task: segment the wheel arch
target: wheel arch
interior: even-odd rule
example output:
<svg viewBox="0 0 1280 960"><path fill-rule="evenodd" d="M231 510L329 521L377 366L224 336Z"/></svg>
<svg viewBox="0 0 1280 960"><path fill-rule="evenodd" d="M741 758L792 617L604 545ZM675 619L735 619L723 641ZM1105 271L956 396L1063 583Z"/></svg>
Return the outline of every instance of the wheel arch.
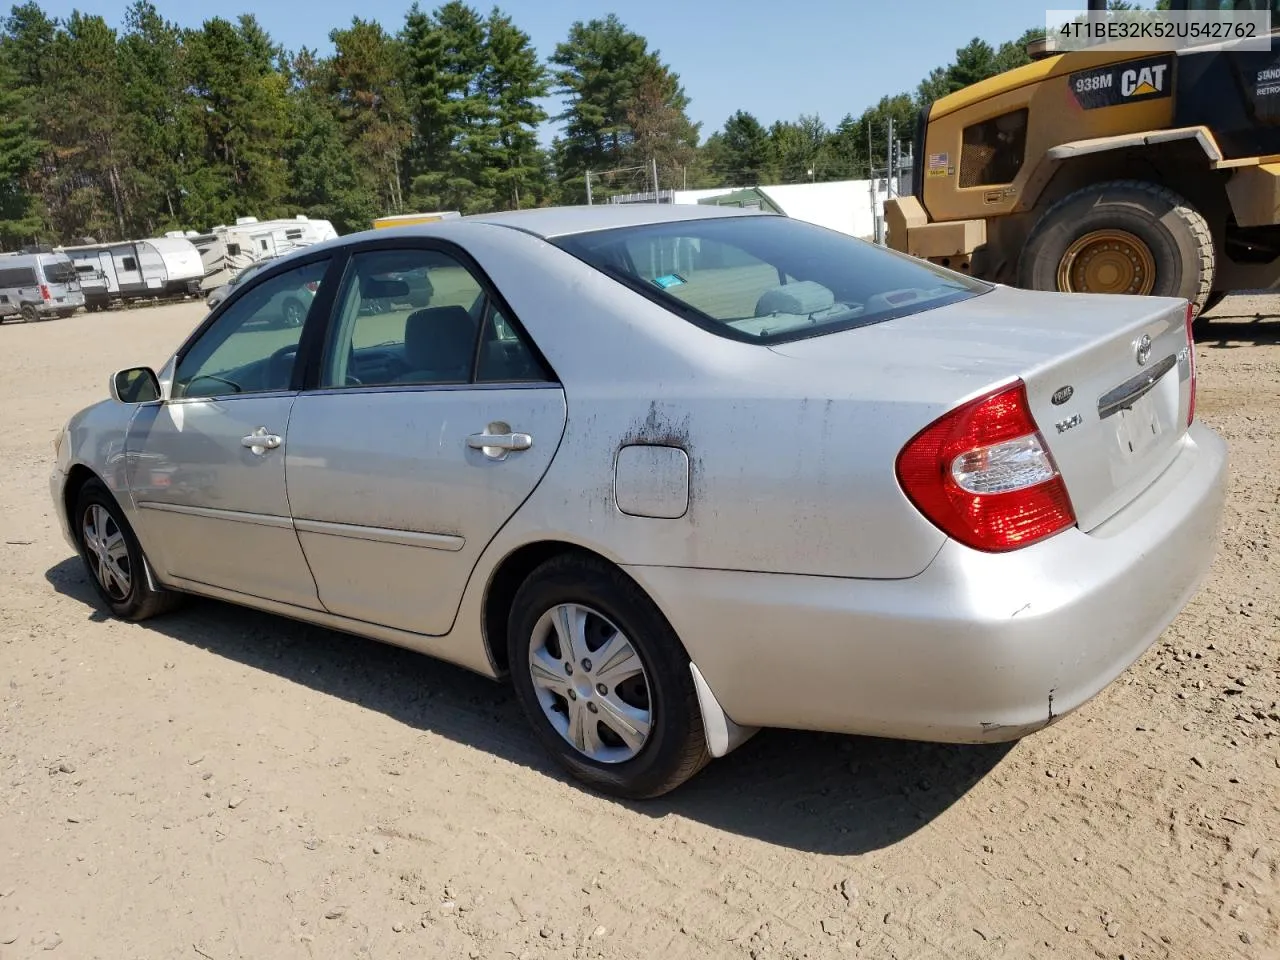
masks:
<svg viewBox="0 0 1280 960"><path fill-rule="evenodd" d="M1139 233L1157 263L1163 254L1165 266L1155 270L1155 263L1149 264L1155 283L1167 285L1172 277L1172 288L1150 290L1156 295L1183 296L1200 310L1213 290L1221 233L1216 231L1194 200L1179 192L1175 184L1157 177L1093 180L1049 204L1023 239L1016 260L1017 286L1041 290L1060 289L1044 272L1055 267L1064 251L1054 249L1086 229L1102 229L1108 218L1126 220L1133 225L1123 228ZM1102 209L1103 226L1085 226ZM1110 208L1109 213L1103 206L1104 199Z"/></svg>
<svg viewBox="0 0 1280 960"><path fill-rule="evenodd" d="M90 468L80 463L76 463L68 471L62 490L62 508L72 535L78 538L77 520L75 516L76 505L82 489L89 481L98 481L110 492L109 485L96 473Z"/></svg>
<svg viewBox="0 0 1280 960"><path fill-rule="evenodd" d="M608 565L626 577L652 602L657 612L667 623L683 650L693 676L700 714L711 755L718 758L730 753L757 733L759 728L737 725L725 712L705 678L689 654L687 647L658 599L619 564L603 554L582 545L560 540L540 540L523 544L509 552L497 565L490 576L484 592L481 607L481 634L486 653L498 677L507 677L510 667L507 654L507 620L518 589L540 565L554 558L574 553Z"/></svg>
<svg viewBox="0 0 1280 960"><path fill-rule="evenodd" d="M511 550L497 563L488 579L481 603L481 631L486 654L497 676L505 676L509 670L507 651L507 621L517 591L534 570L551 559L568 554L576 554L594 559L622 571L621 566L606 555L582 545L563 540L550 539L527 542Z"/></svg>
<svg viewBox="0 0 1280 960"><path fill-rule="evenodd" d="M1194 131L1179 130L1150 132L1061 145L1045 154L1022 193L1019 204L1010 213L987 218L987 242L974 253L974 272L985 279L1015 284L1022 252L1035 227L1056 203L1084 188L1109 181L1135 180L1152 182L1178 193L1207 220L1216 251L1222 252L1232 209L1226 186L1234 171L1215 168L1216 144L1211 154ZM1091 149L1070 149L1083 145L1090 145ZM1051 157L1052 151L1062 151L1060 156Z"/></svg>

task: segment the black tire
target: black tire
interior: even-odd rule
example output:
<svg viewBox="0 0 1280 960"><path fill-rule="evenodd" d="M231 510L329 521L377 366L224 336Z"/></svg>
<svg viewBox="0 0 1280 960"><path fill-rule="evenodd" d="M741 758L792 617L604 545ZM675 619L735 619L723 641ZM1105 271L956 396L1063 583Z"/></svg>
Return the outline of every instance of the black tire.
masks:
<svg viewBox="0 0 1280 960"><path fill-rule="evenodd" d="M140 621L173 610L182 600L181 594L151 587L152 576L140 544L111 493L100 481L94 479L86 482L80 490L73 518L73 529L86 570L100 598L116 617L130 621ZM91 550L86 534L86 517L93 509L101 509L110 520L104 526L103 533L108 539L118 531L127 550L129 589L109 588L100 576L96 551Z"/></svg>
<svg viewBox="0 0 1280 960"><path fill-rule="evenodd" d="M550 754L578 780L606 794L631 799L655 798L672 790L697 773L710 759L687 653L663 615L637 584L615 567L588 555L565 554L545 562L528 577L516 593L508 621L508 650L512 679L519 701L536 734ZM536 626L545 613L566 602L589 607L616 625L640 658L647 679L650 728L648 738L634 756L621 762L600 762L581 753L552 725L539 701L528 664Z"/></svg>
<svg viewBox="0 0 1280 960"><path fill-rule="evenodd" d="M1197 314L1203 310L1211 292L1215 267L1215 251L1207 220L1185 199L1167 188L1145 181L1123 180L1100 183L1079 190L1054 203L1037 222L1025 244L1019 263L1019 286L1032 290L1059 290L1058 267L1072 244L1081 237L1096 230L1119 229L1134 235L1146 244L1155 262L1155 279L1149 295L1186 298Z"/></svg>
<svg viewBox="0 0 1280 960"><path fill-rule="evenodd" d="M35 306L31 304L24 304L21 308L21 314L25 322L33 322L39 320L39 315Z"/></svg>

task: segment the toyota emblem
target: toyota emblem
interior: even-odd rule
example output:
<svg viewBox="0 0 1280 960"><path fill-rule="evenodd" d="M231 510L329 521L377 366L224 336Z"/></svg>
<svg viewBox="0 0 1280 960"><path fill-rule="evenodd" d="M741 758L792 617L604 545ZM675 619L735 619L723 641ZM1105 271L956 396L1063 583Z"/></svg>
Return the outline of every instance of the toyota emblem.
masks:
<svg viewBox="0 0 1280 960"><path fill-rule="evenodd" d="M1145 334L1136 342L1136 360L1139 365L1145 365L1149 359L1152 346L1152 341L1149 335Z"/></svg>

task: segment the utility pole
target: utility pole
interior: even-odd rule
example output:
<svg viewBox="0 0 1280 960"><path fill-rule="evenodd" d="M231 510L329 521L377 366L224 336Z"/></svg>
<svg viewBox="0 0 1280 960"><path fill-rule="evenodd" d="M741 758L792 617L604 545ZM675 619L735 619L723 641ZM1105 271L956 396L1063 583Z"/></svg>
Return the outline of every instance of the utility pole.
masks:
<svg viewBox="0 0 1280 960"><path fill-rule="evenodd" d="M651 159L653 183L655 198L655 203L660 203L659 187L656 157L652 157Z"/></svg>
<svg viewBox="0 0 1280 960"><path fill-rule="evenodd" d="M892 181L893 170L894 125L892 115L888 119L887 150L886 187L886 198L893 196L893 179Z"/></svg>
<svg viewBox="0 0 1280 960"><path fill-rule="evenodd" d="M591 173L592 171L588 170L586 172L586 182L587 204L592 205Z"/></svg>
<svg viewBox="0 0 1280 960"><path fill-rule="evenodd" d="M871 125L870 117L868 117L867 124L868 154L868 178L874 181L874 170L873 147Z"/></svg>

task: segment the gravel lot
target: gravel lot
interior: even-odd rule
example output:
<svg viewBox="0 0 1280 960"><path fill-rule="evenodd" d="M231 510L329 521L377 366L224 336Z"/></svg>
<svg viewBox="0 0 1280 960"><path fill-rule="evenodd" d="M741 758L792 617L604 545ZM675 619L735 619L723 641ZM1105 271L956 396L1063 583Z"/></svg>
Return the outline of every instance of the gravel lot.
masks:
<svg viewBox="0 0 1280 960"><path fill-rule="evenodd" d="M0 383L0 937L0 957L145 958L735 958L1280 958L1280 375L1280 300L1236 296L1224 302L1198 350L1202 415L1232 446L1232 486L1219 557L1205 588L1153 649L1095 701L1051 729L1010 747L951 747L767 731L666 799L636 806L598 798L565 781L538 750L506 688L408 652L204 600L168 618L130 626L103 617L80 564L58 535L47 488L51 437L74 410L105 395L108 372L138 362L160 363L203 313L199 303L140 309L0 328L10 372Z"/></svg>

